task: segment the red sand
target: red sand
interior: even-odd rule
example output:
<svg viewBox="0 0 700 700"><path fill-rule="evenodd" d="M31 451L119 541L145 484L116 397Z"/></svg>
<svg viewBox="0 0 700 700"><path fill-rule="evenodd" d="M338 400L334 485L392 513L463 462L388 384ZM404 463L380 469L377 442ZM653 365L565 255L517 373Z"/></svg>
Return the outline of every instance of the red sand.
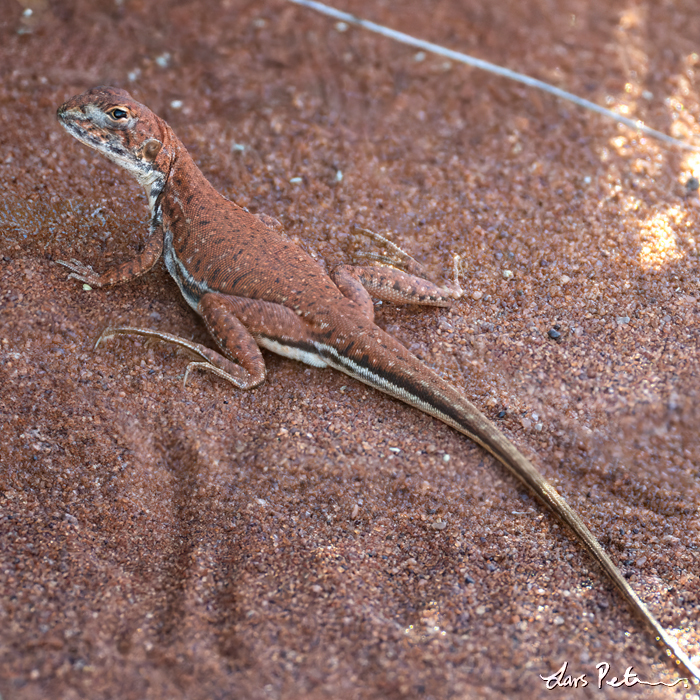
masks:
<svg viewBox="0 0 700 700"><path fill-rule="evenodd" d="M52 261L71 256L101 269L135 255L146 236L145 200L129 177L61 132L54 111L66 98L100 82L124 87L170 122L217 189L251 209L274 215L328 267L349 258L352 223L386 232L436 272L449 270L452 251L464 255L466 298L451 310L381 307L377 320L474 400L528 453L582 515L655 613L693 655L700 653L698 371L698 202L685 183L700 172L700 158L668 149L551 97L402 46L282 2L68 2L54 0L0 6L0 388L0 692L3 698L466 698L639 697L639 688L596 690L596 663L609 662L613 676L631 666L646 681L675 679L660 652L570 534L489 457L450 429L337 373L313 369L269 355L267 384L247 394L200 373L183 389L186 358L172 348L122 338L91 349L103 326L122 321L207 339L162 265L130 286L86 292ZM531 74L684 138L699 134L697 2L402 2L345 0L343 10ZM567 662L572 675L588 674L588 689L547 691L540 679ZM648 689L648 697L679 697L679 689Z"/></svg>

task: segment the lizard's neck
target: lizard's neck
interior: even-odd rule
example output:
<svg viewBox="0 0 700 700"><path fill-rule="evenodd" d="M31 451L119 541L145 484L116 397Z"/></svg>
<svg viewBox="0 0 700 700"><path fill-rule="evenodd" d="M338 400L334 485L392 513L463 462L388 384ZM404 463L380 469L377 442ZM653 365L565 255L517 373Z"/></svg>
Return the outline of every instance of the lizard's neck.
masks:
<svg viewBox="0 0 700 700"><path fill-rule="evenodd" d="M132 172L147 195L152 216L159 216L163 200L168 199L176 201L182 205L188 200L188 195L194 193L203 194L209 198L220 196L201 172L182 143L166 123L159 119L163 147L150 168L146 171L138 171Z"/></svg>
<svg viewBox="0 0 700 700"><path fill-rule="evenodd" d="M216 208L225 199L206 178L195 163L184 146L179 140L174 142L172 150L173 156L169 161L168 171L158 176L158 180L152 185L148 200L156 203L171 220L177 220L181 215L186 219L194 220L206 210L210 211Z"/></svg>

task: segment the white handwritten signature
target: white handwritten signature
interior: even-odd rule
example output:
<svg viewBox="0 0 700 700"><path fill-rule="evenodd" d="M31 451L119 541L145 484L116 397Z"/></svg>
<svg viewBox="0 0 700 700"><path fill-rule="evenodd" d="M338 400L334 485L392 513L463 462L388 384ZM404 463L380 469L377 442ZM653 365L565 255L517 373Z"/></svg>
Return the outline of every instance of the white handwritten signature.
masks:
<svg viewBox="0 0 700 700"><path fill-rule="evenodd" d="M597 685L598 689L602 689L603 684L613 687L632 687L638 684L642 685L653 686L663 685L668 687L672 687L683 681L686 688L690 687L688 679L682 678L668 683L661 681L653 682L642 680L633 671L633 666L627 667L622 678L614 676L609 679L607 677L610 671L610 664L602 662L595 665L598 672ZM556 672L549 676L539 676L545 683L545 687L550 690L556 688L582 688L590 685L585 674L575 675L567 673L568 661L564 663Z"/></svg>

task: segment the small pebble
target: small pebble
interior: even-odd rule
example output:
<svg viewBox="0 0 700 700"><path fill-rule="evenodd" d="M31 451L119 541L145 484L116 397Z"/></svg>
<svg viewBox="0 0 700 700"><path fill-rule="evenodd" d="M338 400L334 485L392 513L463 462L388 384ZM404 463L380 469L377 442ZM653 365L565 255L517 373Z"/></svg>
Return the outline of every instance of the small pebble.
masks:
<svg viewBox="0 0 700 700"><path fill-rule="evenodd" d="M483 294L481 291L476 291L472 292L471 296L473 300L479 300L482 298Z"/></svg>
<svg viewBox="0 0 700 700"><path fill-rule="evenodd" d="M548 331L549 338L556 340L560 339L561 335L561 333L553 328Z"/></svg>
<svg viewBox="0 0 700 700"><path fill-rule="evenodd" d="M686 181L685 185L688 192L696 192L700 187L700 181L695 177L691 177Z"/></svg>
<svg viewBox="0 0 700 700"><path fill-rule="evenodd" d="M509 280L513 278L514 274L511 270L504 270L503 269L502 274L504 280Z"/></svg>

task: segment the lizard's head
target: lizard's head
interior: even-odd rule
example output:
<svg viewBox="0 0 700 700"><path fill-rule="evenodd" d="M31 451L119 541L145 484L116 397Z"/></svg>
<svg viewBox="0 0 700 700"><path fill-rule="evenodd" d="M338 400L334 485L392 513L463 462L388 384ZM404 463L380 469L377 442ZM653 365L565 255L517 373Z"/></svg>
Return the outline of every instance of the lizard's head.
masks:
<svg viewBox="0 0 700 700"><path fill-rule="evenodd" d="M141 184L148 189L155 179L167 174L172 156L164 146L164 140L168 138L166 133L167 125L145 106L135 101L128 92L115 88L98 86L72 98L59 107L57 114L59 122L72 136L132 173Z"/></svg>

